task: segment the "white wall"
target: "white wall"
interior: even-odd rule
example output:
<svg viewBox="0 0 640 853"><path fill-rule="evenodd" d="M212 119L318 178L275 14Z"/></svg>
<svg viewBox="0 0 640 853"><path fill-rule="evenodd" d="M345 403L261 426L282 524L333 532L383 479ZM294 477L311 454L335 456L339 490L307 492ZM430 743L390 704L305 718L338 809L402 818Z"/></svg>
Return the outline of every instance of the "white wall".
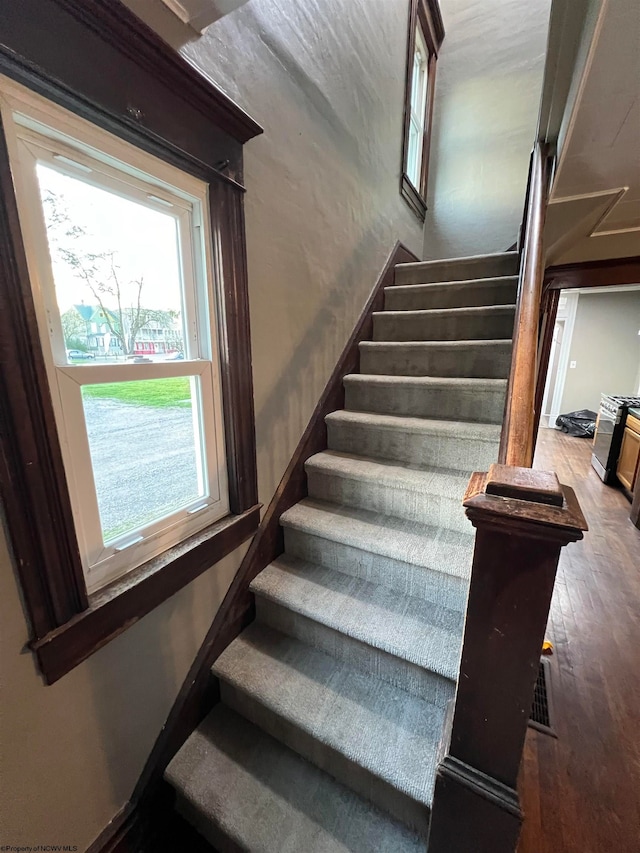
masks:
<svg viewBox="0 0 640 853"><path fill-rule="evenodd" d="M0 528L0 643L2 651L2 701L0 705L1 778L0 793L0 844L32 846L43 844L75 845L82 852L127 801L211 621L212 612L218 606L238 566L242 551L225 559L54 684L46 687L37 673L33 656L26 647L28 629L4 534Z"/></svg>
<svg viewBox="0 0 640 853"><path fill-rule="evenodd" d="M431 151L428 202L424 239L424 258L443 258L503 251L515 242L522 217L530 154L535 140L547 37L550 0L440 0L446 34L437 65L436 96Z"/></svg>
<svg viewBox="0 0 640 853"><path fill-rule="evenodd" d="M208 29L199 41L187 43L182 50L264 127L265 135L252 140L245 148L246 211L260 491L263 500L271 496L392 245L398 237L419 255L422 241L422 227L399 193L408 4L377 0L316 0L302 4L287 0L252 0ZM128 0L133 10L149 9L149 0Z"/></svg>
<svg viewBox="0 0 640 853"><path fill-rule="evenodd" d="M383 0L330 0L302 3L291 0L253 0L213 25L201 38L174 18L158 0L130 0L132 6L264 125L265 133L245 147L246 208L260 500L269 501L393 243L400 238L418 253L422 244L422 226L399 195L399 179L408 3ZM3 782L0 844L71 844L83 851L128 798L188 668L239 563L241 553L230 556L52 686L44 687L25 646L28 631L9 557L0 536L0 623L5 694L2 704Z"/></svg>

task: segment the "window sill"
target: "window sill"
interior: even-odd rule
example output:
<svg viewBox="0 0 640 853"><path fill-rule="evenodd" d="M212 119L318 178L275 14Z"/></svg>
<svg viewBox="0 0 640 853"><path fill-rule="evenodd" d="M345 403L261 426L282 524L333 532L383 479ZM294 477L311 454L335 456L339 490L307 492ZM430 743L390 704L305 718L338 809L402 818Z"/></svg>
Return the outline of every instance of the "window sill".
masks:
<svg viewBox="0 0 640 853"><path fill-rule="evenodd" d="M412 210L419 219L424 223L427 209L427 205L425 200L416 189L406 173L403 172L401 182L401 194Z"/></svg>
<svg viewBox="0 0 640 853"><path fill-rule="evenodd" d="M47 684L52 684L216 563L238 547L256 532L260 519L260 505L255 505L242 514L227 517L188 539L89 597L88 608L31 645Z"/></svg>

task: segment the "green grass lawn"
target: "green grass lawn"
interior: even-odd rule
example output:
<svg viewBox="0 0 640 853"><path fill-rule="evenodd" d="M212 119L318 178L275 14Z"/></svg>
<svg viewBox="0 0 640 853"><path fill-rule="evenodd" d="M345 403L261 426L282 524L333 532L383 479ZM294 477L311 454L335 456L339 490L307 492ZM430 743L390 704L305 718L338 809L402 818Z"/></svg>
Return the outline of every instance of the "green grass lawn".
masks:
<svg viewBox="0 0 640 853"><path fill-rule="evenodd" d="M84 386L82 390L84 398L95 398L116 400L124 403L147 406L156 408L175 407L191 407L191 396L190 379L186 377L172 378L99 384Z"/></svg>

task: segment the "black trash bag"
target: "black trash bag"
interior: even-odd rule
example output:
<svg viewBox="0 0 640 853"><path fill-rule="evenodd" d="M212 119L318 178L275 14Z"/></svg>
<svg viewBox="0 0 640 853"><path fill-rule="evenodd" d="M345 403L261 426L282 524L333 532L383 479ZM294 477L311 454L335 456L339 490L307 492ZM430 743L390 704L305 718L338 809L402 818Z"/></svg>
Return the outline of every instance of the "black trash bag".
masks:
<svg viewBox="0 0 640 853"><path fill-rule="evenodd" d="M556 419L555 426L571 436L588 438L592 438L595 433L596 413L590 410L579 410L567 414L559 415Z"/></svg>

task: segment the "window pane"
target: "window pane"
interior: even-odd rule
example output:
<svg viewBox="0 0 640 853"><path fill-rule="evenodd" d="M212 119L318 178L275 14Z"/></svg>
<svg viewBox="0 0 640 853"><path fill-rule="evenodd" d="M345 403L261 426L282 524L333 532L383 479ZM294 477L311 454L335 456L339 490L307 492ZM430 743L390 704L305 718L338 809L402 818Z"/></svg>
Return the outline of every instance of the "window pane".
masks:
<svg viewBox="0 0 640 853"><path fill-rule="evenodd" d="M142 357L160 360L183 352L182 295L180 250L176 217L78 178L71 177L39 162L37 172L46 225L58 308L60 314L67 362L78 363L97 360L115 363Z"/></svg>
<svg viewBox="0 0 640 853"><path fill-rule="evenodd" d="M201 455L197 377L181 377L88 385L82 387L82 396L103 536L105 543L168 515L200 498L206 497L206 481Z"/></svg>
<svg viewBox="0 0 640 853"><path fill-rule="evenodd" d="M422 166L422 155L426 117L428 78L428 59L429 55L421 28L418 24L415 34L415 46L413 62L410 104L410 120L406 170L408 177L416 188L420 190Z"/></svg>
<svg viewBox="0 0 640 853"><path fill-rule="evenodd" d="M411 92L411 111L417 118L420 114L422 106L423 89L425 74L425 60L418 46L414 55L412 83Z"/></svg>
<svg viewBox="0 0 640 853"><path fill-rule="evenodd" d="M420 128L416 126L415 122L411 119L409 131L409 141L407 159L407 175L415 187L419 189L422 146L423 135Z"/></svg>

